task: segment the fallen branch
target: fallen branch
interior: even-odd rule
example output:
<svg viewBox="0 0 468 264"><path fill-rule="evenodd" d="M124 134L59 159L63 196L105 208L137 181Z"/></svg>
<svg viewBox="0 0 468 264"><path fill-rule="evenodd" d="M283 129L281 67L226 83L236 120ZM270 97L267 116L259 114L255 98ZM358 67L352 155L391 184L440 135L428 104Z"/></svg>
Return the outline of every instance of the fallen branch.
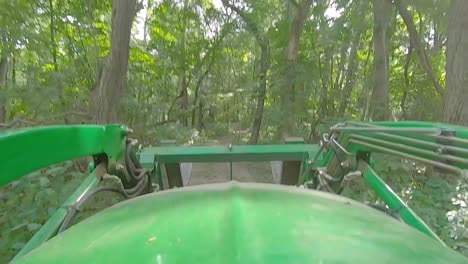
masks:
<svg viewBox="0 0 468 264"><path fill-rule="evenodd" d="M175 120L164 120L166 121L157 122L154 124L155 126L162 125L169 123L172 123L177 121Z"/></svg>

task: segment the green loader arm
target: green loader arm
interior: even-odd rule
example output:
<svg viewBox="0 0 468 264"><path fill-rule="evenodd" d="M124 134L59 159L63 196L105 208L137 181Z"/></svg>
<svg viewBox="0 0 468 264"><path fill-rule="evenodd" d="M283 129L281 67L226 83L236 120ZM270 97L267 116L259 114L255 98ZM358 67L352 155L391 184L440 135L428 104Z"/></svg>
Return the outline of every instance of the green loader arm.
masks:
<svg viewBox="0 0 468 264"><path fill-rule="evenodd" d="M372 168L371 153L382 153L394 155L421 162L447 172L455 173L464 178L468 177L465 170L468 166L468 128L437 123L417 122L381 122L371 123L345 122L334 126L330 129L330 133L325 135L321 142L321 150L317 155L324 155L323 160L319 162L315 159L309 161L307 173L303 178L303 183L310 188L319 189L339 194L343 189L343 185L349 178L357 175L362 176L367 183L386 204L393 211L397 214L408 224L443 243L437 236L395 193L377 174Z"/></svg>
<svg viewBox="0 0 468 264"><path fill-rule="evenodd" d="M383 122L369 123L345 122L332 127L318 145L297 143L293 144L253 146L208 146L190 147L160 146L141 149L135 157L130 148L136 143L126 137L130 129L119 125L95 126L50 126L0 132L0 186L11 182L30 172L62 161L88 156L94 156L92 172L78 188L40 229L12 261L26 263L81 262L144 263L252 263L397 263L467 263L467 259L446 247L436 235L373 170L372 153L386 153L417 161L466 177L465 169L468 165L468 129L463 127L421 122ZM181 162L214 162L273 161L282 160L284 164L296 166L285 186L233 183L188 187L170 177L179 176ZM102 186L102 181L111 179L120 183L120 188L110 190L130 198L153 192L138 199L132 199L107 209L66 230L67 224L85 198L97 192L109 190ZM384 215L368 206L338 196L352 177L362 177L369 186L403 222ZM159 187L152 189L151 178Z"/></svg>
<svg viewBox="0 0 468 264"><path fill-rule="evenodd" d="M93 125L80 125L76 126L51 126L19 129L0 132L0 169L0 187L20 178L33 171L64 161L94 155L96 168L75 191L50 218L16 256L18 258L44 243L56 235L58 230L68 213L68 209L79 201L81 197L98 186L100 178L108 171L114 171L115 164L124 164L124 155L126 136L130 129L120 125L109 125L105 126Z"/></svg>

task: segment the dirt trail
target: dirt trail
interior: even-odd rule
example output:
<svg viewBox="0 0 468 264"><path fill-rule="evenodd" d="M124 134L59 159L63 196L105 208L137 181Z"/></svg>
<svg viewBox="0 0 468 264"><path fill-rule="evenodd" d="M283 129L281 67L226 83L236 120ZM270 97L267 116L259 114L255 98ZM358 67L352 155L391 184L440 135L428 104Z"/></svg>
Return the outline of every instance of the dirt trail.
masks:
<svg viewBox="0 0 468 264"><path fill-rule="evenodd" d="M188 185L197 185L207 183L213 183L226 182L231 180L230 169L230 163L193 163L190 178ZM255 163L251 162L237 162L232 164L232 180L243 182L253 182L272 183L273 181L270 163L268 162Z"/></svg>
<svg viewBox="0 0 468 264"><path fill-rule="evenodd" d="M217 183L231 181L230 163L192 163L190 177L188 184L190 186L208 183ZM234 162L232 165L232 180L243 182L251 182L272 183L273 181L271 163L269 162ZM229 137L221 140L212 141L203 145L225 145L227 146L232 142Z"/></svg>

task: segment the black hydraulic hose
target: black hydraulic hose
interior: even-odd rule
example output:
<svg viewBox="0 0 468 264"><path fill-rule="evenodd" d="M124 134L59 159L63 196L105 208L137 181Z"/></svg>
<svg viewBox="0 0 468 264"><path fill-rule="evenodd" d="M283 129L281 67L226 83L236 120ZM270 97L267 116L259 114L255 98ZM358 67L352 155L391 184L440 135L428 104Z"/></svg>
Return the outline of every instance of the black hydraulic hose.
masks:
<svg viewBox="0 0 468 264"><path fill-rule="evenodd" d="M147 177L143 180L138 182L138 183L134 188L130 189L124 189L122 185L118 186L121 188L109 187L103 187L97 188L85 194L81 199L71 206L63 222L58 231L60 233L67 229L77 212L84 203L91 197L97 193L102 192L112 192L117 193L121 195L125 198L132 198L141 195L145 190L144 186L148 183Z"/></svg>
<svg viewBox="0 0 468 264"><path fill-rule="evenodd" d="M148 182L148 177L143 177L142 180L138 181L136 185L133 187L129 189L124 189L125 193L130 196L133 197L134 197L141 194L145 189L146 188L142 186L146 186ZM141 174L145 175L144 171L143 170Z"/></svg>
<svg viewBox="0 0 468 264"><path fill-rule="evenodd" d="M323 189L326 191L331 193L335 193L332 188L328 185L328 183L324 178L323 180L322 175L319 174L318 177L319 182L320 186L320 189L324 188Z"/></svg>
<svg viewBox="0 0 468 264"><path fill-rule="evenodd" d="M324 172L320 173L319 171L319 173L322 177L328 181L335 182L333 183L340 182L341 182L343 178L343 176L341 176L338 178L336 178Z"/></svg>
<svg viewBox="0 0 468 264"><path fill-rule="evenodd" d="M127 169L127 171L133 180L139 181L145 176L144 174L136 175L135 174L137 167L141 168L141 166L138 161L135 164L136 157L134 158L131 157L133 156L131 150L132 145L131 141L128 141L126 145L125 158L125 162ZM137 164L137 166L134 165Z"/></svg>
<svg viewBox="0 0 468 264"><path fill-rule="evenodd" d="M125 157L126 167L127 165L127 170L131 177L138 182L137 186L141 179L145 178L147 186L146 189L149 193L152 189L152 181L150 173L147 170L143 169L138 159L137 159L135 154L131 151L133 143L133 142L129 140L126 145ZM135 173L136 171L138 174L137 176Z"/></svg>
<svg viewBox="0 0 468 264"><path fill-rule="evenodd" d="M136 157L135 153L131 152L130 155L131 160L137 169L138 168L142 168L142 167L139 161Z"/></svg>
<svg viewBox="0 0 468 264"><path fill-rule="evenodd" d="M112 192L117 193L121 195L125 198L132 198L140 195L147 191L151 190L152 184L150 175L148 171L142 167L135 155L131 152L132 142L128 141L126 145L125 154L125 162L127 171L136 183L134 187L127 189L123 186L122 181L116 176L111 176L107 175L108 177L113 178L119 182L118 187L100 187L93 190L89 192L84 194L81 199L76 202L70 207L68 212L58 231L59 234L68 228L72 220L83 204L91 197L97 193L102 192ZM139 174L135 176L135 172Z"/></svg>
<svg viewBox="0 0 468 264"><path fill-rule="evenodd" d="M69 226L73 218L79 210L82 205L91 197L96 194L100 192L112 192L120 194L124 197L127 198L126 194L121 190L117 188L109 187L100 187L102 188L97 188L87 193L78 201L70 207L68 212L58 231L58 233L60 233L66 230Z"/></svg>

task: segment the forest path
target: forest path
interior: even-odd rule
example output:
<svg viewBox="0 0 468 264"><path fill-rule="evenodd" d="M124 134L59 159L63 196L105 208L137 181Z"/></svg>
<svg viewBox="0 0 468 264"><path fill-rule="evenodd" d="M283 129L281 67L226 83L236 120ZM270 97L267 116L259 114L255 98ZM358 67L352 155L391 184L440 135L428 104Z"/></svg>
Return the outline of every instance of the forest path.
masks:
<svg viewBox="0 0 468 264"><path fill-rule="evenodd" d="M182 174L184 179L184 185L190 186L211 183L216 183L227 182L231 180L235 181L244 182L275 183L279 182L279 174L281 166L281 162L274 161L272 162L232 162L232 176L231 173L231 165L229 162L217 163L181 163ZM232 137L226 137L218 140L211 140L202 145L220 146L224 146L228 147L231 144L236 144Z"/></svg>

